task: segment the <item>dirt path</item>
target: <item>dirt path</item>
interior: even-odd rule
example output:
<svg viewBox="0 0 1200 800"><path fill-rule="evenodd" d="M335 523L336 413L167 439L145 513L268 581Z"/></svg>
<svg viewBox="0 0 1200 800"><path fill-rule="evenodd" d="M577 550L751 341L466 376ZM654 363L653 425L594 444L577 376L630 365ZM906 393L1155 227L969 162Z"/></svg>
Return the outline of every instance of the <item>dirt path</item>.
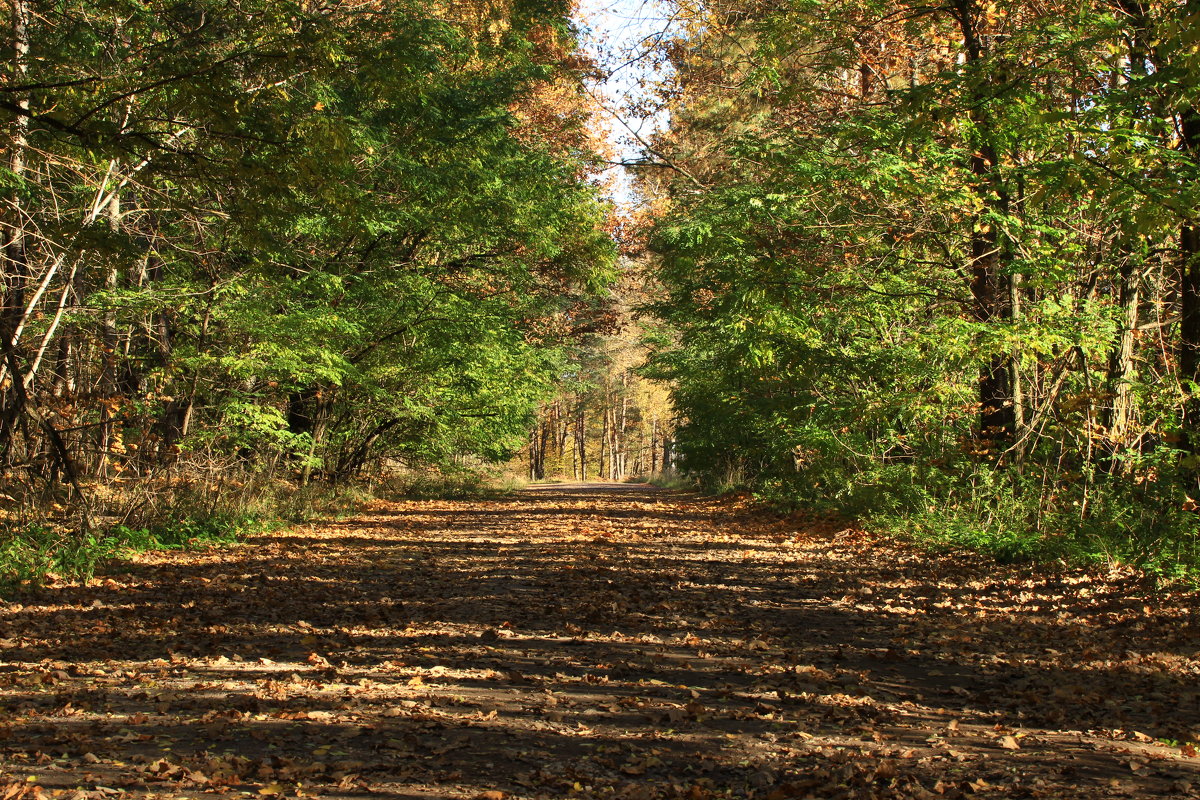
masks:
<svg viewBox="0 0 1200 800"><path fill-rule="evenodd" d="M50 587L0 607L0 800L28 796L101 798L136 792L164 797L599 798L1040 798L1200 796L1200 761L1190 743L1200 739L1200 617L1188 597L1152 597L1119 576L1070 574L1047 578L950 557L935 559L834 526L780 521L732 504L637 487L548 487L496 502L407 502L382 504L357 519L262 536L246 548L154 555L90 584Z"/></svg>

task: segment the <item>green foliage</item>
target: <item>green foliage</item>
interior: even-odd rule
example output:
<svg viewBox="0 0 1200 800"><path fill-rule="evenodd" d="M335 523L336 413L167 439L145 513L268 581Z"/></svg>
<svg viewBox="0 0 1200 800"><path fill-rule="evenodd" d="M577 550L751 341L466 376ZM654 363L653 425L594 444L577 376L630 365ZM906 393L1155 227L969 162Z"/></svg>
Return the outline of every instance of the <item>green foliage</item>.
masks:
<svg viewBox="0 0 1200 800"><path fill-rule="evenodd" d="M393 476L379 490L380 495L387 498L400 499L487 499L503 495L508 491L507 487L499 486L482 471L475 469L460 469L456 470L421 471Z"/></svg>
<svg viewBox="0 0 1200 800"><path fill-rule="evenodd" d="M73 531L42 526L0 530L0 590L10 591L22 585L39 584L50 578L88 580L94 575L98 567L108 561L151 550L199 548L236 543L243 536L263 530L269 525L257 516L217 514L203 517L189 518L151 528L134 529L123 525L116 525L106 531L83 534Z"/></svg>
<svg viewBox="0 0 1200 800"><path fill-rule="evenodd" d="M678 74L671 105L673 127L659 148L677 169L647 182L665 201L650 238L666 297L653 308L678 334L658 348L651 371L674 382L682 466L711 488L750 487L772 501L852 511L900 533L986 550L1002 558L1110 559L1161 571L1195 569L1197 472L1180 439L1197 436L1190 378L1179 374L1188 335L1177 321L1187 287L1178 258L1200 189L1200 161L1176 132L1195 107L1196 74L1172 45L1185 15L1177 7L1150 6L1135 20L1099 3L1050 11L1034 4L925 6L863 1L834 7L769 2L750 13L714 12L669 50Z"/></svg>
<svg viewBox="0 0 1200 800"><path fill-rule="evenodd" d="M1002 562L1057 561L1074 566L1099 566L1107 568L1131 566L1167 581L1183 580L1195 582L1200 574L1200 542L1194 513L1180 509L1177 504L1135 496L1120 487L1103 487L1088 498L1089 508L1081 509L1078 493L1066 504L1045 497L1036 481L1013 481L1010 476L999 476L993 485L981 485L959 502L947 502L946 493L928 492L925 507L913 505L891 513L862 508L865 523L874 529L940 549L968 549L985 553Z"/></svg>
<svg viewBox="0 0 1200 800"><path fill-rule="evenodd" d="M39 582L52 574L91 575L97 563L113 554L113 549L104 538L81 539L75 535L38 526L21 529L9 529L0 534L0 588L7 589L20 583Z"/></svg>
<svg viewBox="0 0 1200 800"><path fill-rule="evenodd" d="M27 140L7 142L29 160L24 173L0 176L0 188L28 219L28 279L15 278L8 291L22 295L0 327L22 330L14 362L28 377L30 404L62 431L67 454L86 478L157 476L168 471L341 482L396 464L445 464L466 458L502 461L519 447L540 402L549 394L570 329L560 322L573 307L595 301L613 273L614 245L604 230L610 210L589 178L596 162L585 127L589 119L578 79L583 69L563 3L522 3L515 7L389 3L385 11L339 0L317 9L302 2L65 2L30 17L26 91L9 88L31 104ZM46 461L42 427L16 424L27 402L8 385L0 393L0 468L23 462L29 478L53 494L64 465ZM47 290L24 312L39 285Z"/></svg>

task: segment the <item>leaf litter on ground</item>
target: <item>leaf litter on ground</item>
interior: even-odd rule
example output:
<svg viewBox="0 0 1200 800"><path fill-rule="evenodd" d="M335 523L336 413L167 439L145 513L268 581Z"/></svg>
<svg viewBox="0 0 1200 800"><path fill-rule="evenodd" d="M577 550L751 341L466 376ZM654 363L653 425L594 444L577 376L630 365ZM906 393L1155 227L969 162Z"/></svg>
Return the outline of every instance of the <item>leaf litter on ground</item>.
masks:
<svg viewBox="0 0 1200 800"><path fill-rule="evenodd" d="M247 548L147 553L86 584L47 585L0 605L0 799L143 797L621 798L625 800L745 798L1094 798L1200 796L1200 627L1193 595L1152 592L1129 573L1050 572L985 564L967 555L929 555L832 520L780 518L742 502L629 486L543 487L494 501L378 501L357 518L262 534Z"/></svg>

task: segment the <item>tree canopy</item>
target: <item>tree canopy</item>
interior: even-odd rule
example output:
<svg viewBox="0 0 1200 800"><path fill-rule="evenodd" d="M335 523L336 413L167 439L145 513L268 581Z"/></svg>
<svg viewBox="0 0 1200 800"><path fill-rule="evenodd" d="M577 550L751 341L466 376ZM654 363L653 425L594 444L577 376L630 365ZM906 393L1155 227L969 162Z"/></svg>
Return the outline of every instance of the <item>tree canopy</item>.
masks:
<svg viewBox="0 0 1200 800"><path fill-rule="evenodd" d="M179 476L198 466L342 480L385 458L433 464L464 456L504 459L523 442L535 408L549 390L574 313L589 308L612 273L614 248L604 229L610 211L591 180L597 156L581 79L591 67L579 51L566 2L443 4L402 2L55 2L14 0L8 4L10 69L0 92L6 121L3 168L3 392L0 396L0 457L6 472L45 487L65 475L72 481Z"/></svg>
<svg viewBox="0 0 1200 800"><path fill-rule="evenodd" d="M965 524L1020 552L1069 535L1115 535L1126 555L1152 550L1163 536L1196 554L1198 334L1197 221L1200 133L1197 46L1200 6L1177 2L995 3L959 0L938 6L870 0L831 3L755 0L675 5L686 25L666 49L675 74L664 94L672 125L654 146L662 161L643 171L643 186L663 207L651 235L669 298L656 309L678 332L678 342L658 352L656 372L674 381L684 464L712 481L756 485L773 494L869 513L914 515L943 530Z"/></svg>

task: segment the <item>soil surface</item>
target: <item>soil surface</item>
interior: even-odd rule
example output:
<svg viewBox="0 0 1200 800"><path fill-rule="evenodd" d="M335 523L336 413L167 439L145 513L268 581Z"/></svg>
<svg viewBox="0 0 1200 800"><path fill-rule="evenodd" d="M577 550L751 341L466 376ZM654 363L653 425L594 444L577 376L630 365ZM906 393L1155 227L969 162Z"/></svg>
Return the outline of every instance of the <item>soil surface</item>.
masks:
<svg viewBox="0 0 1200 800"><path fill-rule="evenodd" d="M932 556L828 520L779 519L742 504L641 487L586 485L535 488L502 500L378 502L355 519L272 532L235 548L147 554L84 585L62 583L0 603L0 800L28 797L99 798L130 794L163 797L594 798L977 798L1200 797L1200 619L1193 596L1153 593L1131 575L1020 570L961 555Z"/></svg>

